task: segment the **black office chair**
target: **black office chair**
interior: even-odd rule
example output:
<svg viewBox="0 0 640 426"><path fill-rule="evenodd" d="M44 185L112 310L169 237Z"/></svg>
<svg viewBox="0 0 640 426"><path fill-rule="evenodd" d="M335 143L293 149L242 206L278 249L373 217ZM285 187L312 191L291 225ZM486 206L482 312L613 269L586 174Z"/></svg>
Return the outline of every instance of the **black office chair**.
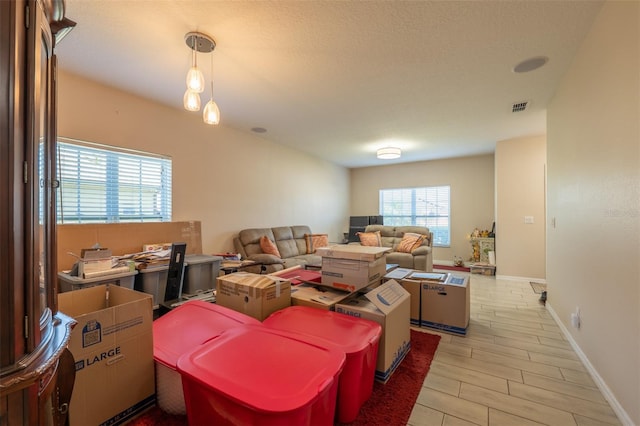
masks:
<svg viewBox="0 0 640 426"><path fill-rule="evenodd" d="M177 300L180 300L182 290L185 265L186 243L180 243L172 243L169 267L168 267L166 287L163 302L159 305L160 315L161 315L171 310L171 304Z"/></svg>

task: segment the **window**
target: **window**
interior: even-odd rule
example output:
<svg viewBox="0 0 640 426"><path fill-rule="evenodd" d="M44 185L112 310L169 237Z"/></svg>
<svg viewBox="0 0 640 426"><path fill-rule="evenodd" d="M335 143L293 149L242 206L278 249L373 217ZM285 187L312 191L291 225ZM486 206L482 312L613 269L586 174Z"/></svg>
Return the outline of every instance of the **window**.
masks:
<svg viewBox="0 0 640 426"><path fill-rule="evenodd" d="M380 190L379 197L379 210L384 219L384 225L401 226L411 225L428 227L434 236L434 246L450 247L450 186L432 187L389 189Z"/></svg>
<svg viewBox="0 0 640 426"><path fill-rule="evenodd" d="M148 222L171 221L171 191L172 163L169 157L84 142L64 140L58 140L57 151L57 173L60 186L57 202L57 223L101 223L124 222Z"/></svg>

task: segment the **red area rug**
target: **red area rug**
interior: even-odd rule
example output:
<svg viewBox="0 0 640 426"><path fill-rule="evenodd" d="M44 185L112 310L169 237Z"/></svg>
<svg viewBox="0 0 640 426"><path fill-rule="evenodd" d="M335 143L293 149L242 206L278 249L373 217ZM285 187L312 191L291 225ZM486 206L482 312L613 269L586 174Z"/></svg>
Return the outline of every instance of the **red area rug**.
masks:
<svg viewBox="0 0 640 426"><path fill-rule="evenodd" d="M470 272L470 268L468 267L461 266L445 265L433 265L433 269L436 270L450 270L464 272Z"/></svg>
<svg viewBox="0 0 640 426"><path fill-rule="evenodd" d="M403 425L407 423L440 340L440 336L411 329L411 349L397 369L385 385L375 381L373 392L369 399L363 406L357 419L348 426L373 425ZM131 421L127 426L188 426L187 416L178 416L165 413L155 406Z"/></svg>

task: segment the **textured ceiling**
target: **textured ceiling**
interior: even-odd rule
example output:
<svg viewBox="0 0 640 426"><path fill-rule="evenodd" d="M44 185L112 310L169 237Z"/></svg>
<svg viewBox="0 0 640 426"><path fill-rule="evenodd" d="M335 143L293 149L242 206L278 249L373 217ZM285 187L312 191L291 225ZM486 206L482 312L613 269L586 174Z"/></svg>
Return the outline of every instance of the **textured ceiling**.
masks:
<svg viewBox="0 0 640 426"><path fill-rule="evenodd" d="M545 134L545 108L600 9L602 1L539 1L535 0L487 1L262 1L66 0L66 15L78 25L56 49L62 69L193 114L194 125L203 125L201 115L182 110L185 77L191 57L183 38L188 31L201 31L213 37L218 45L213 53L215 97L221 111L221 124L249 132L254 126L268 129L259 136L309 153L347 167L357 167L489 153L493 152L497 141L521 136ZM547 56L550 62L534 72L519 74L511 71L518 62L536 56ZM375 149L389 145L401 147L404 155L398 160L376 160ZM200 54L199 59L209 86L211 54ZM511 113L513 102L530 101L526 111Z"/></svg>

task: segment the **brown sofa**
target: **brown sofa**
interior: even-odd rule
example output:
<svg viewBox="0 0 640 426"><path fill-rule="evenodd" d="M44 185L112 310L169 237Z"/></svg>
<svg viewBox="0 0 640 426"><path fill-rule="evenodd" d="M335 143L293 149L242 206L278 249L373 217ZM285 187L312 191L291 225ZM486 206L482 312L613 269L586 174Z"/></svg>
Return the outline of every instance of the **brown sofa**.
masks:
<svg viewBox="0 0 640 426"><path fill-rule="evenodd" d="M233 241L235 250L245 259L256 261L259 265L243 268L247 271L257 273L270 273L299 265L321 267L321 256L311 253L307 253L307 242L305 235L313 234L308 226L298 225L296 226L288 226L268 228L254 228L241 230ZM264 253L260 245L261 236L267 236L277 247L281 257L270 254Z"/></svg>
<svg viewBox="0 0 640 426"><path fill-rule="evenodd" d="M371 232L380 231L382 246L392 248L392 252L387 252L385 261L389 264L397 264L402 268L406 268L429 272L433 270L433 236L428 227L412 226L369 225L365 228L365 232ZM404 253L395 251L395 250L406 232L421 234L427 236L420 247L416 248L410 253Z"/></svg>

